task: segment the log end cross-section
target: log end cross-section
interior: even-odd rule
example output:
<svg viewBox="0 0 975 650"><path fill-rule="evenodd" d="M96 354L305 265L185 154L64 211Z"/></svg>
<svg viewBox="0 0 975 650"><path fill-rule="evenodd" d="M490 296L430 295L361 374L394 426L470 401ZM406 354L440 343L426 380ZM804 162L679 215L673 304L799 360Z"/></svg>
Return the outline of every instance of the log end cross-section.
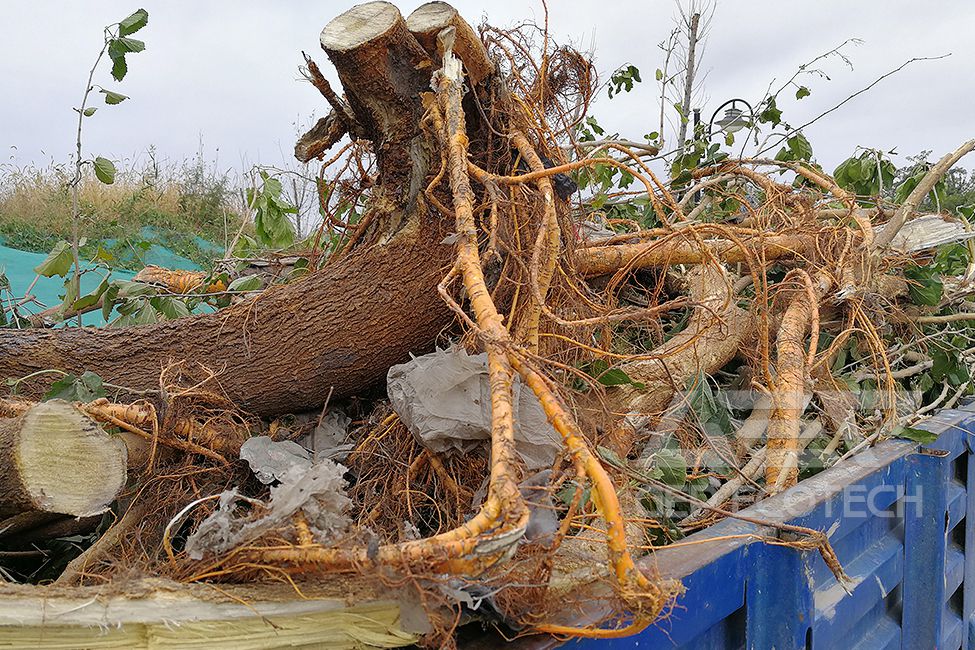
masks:
<svg viewBox="0 0 975 650"><path fill-rule="evenodd" d="M66 402L56 400L38 404L20 417L0 420L0 518L31 511L83 516L99 512L112 502L126 482L126 449L122 441L109 435L90 419Z"/></svg>

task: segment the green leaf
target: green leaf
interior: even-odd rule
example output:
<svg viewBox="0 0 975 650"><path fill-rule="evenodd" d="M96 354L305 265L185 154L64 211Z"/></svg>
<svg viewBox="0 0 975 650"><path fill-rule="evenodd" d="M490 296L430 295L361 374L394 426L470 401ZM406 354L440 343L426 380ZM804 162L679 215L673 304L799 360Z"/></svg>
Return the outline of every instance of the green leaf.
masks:
<svg viewBox="0 0 975 650"><path fill-rule="evenodd" d="M598 359L590 363L584 365L581 369L587 374L601 384L605 386L631 385L637 388L645 388L645 385L630 378L625 371L620 368L613 368L604 360Z"/></svg>
<svg viewBox="0 0 975 650"><path fill-rule="evenodd" d="M35 273L45 277L64 276L70 271L73 261L73 257L70 245L67 241L61 240L55 246L42 263L34 269Z"/></svg>
<svg viewBox="0 0 975 650"><path fill-rule="evenodd" d="M687 474L686 462L683 456L679 451L666 447L661 449L653 455L653 467L660 471L661 475L660 480L670 486L678 488L683 487L686 481L686 472Z"/></svg>
<svg viewBox="0 0 975 650"><path fill-rule="evenodd" d="M604 130L598 123L594 116L589 116L585 118L585 122L592 130L592 131L598 135L604 135Z"/></svg>
<svg viewBox="0 0 975 650"><path fill-rule="evenodd" d="M926 373L919 376L915 383L915 388L921 392L922 394L927 392L929 390L934 386L934 381L932 378L930 373Z"/></svg>
<svg viewBox="0 0 975 650"><path fill-rule="evenodd" d="M698 373L691 388L688 392L687 399L689 405L696 415L700 424L708 433L726 435L731 432L730 412L724 401L719 399L712 389L707 375L703 373Z"/></svg>
<svg viewBox="0 0 975 650"><path fill-rule="evenodd" d="M254 274L240 277L231 282L227 289L229 291L253 291L261 289L263 286L263 279L258 275Z"/></svg>
<svg viewBox="0 0 975 650"><path fill-rule="evenodd" d="M902 204L914 190L927 171L923 169L908 178L896 189L894 197L895 203Z"/></svg>
<svg viewBox="0 0 975 650"><path fill-rule="evenodd" d="M850 160L847 159L837 166L833 173L833 176L837 183L837 184L846 189L849 181L847 174Z"/></svg>
<svg viewBox="0 0 975 650"><path fill-rule="evenodd" d="M609 448L602 446L597 446L597 451L600 456L613 466L620 468L626 468L627 464L616 452Z"/></svg>
<svg viewBox="0 0 975 650"><path fill-rule="evenodd" d="M112 324L120 327L127 326L144 325L154 323L159 321L159 313L152 305L149 299L143 297L132 301L131 304L119 305L119 311L123 315Z"/></svg>
<svg viewBox="0 0 975 650"><path fill-rule="evenodd" d="M929 444L938 439L939 435L927 430L909 427L902 427L898 430L895 430L894 435L897 437L904 438L922 444Z"/></svg>
<svg viewBox="0 0 975 650"><path fill-rule="evenodd" d="M734 138L734 134L730 132L727 132L724 139L726 145L730 147L734 145L735 140Z"/></svg>
<svg viewBox="0 0 975 650"><path fill-rule="evenodd" d="M89 117L93 116L97 109L96 107L88 107L83 112L84 117Z"/></svg>
<svg viewBox="0 0 975 650"><path fill-rule="evenodd" d="M960 364L955 364L950 368L945 377L953 387L959 387L970 382L970 376L967 366Z"/></svg>
<svg viewBox="0 0 975 650"><path fill-rule="evenodd" d="M127 73L127 65L124 57L113 59L113 66L111 72L113 78L117 81L122 81Z"/></svg>
<svg viewBox="0 0 975 650"><path fill-rule="evenodd" d="M95 174L98 180L105 184L113 184L115 179L116 169L113 162L103 157L96 157L94 161L94 166Z"/></svg>
<svg viewBox="0 0 975 650"><path fill-rule="evenodd" d="M137 53L143 51L145 48L145 43L141 40L125 37L121 37L112 41L118 44L117 51L123 53Z"/></svg>
<svg viewBox="0 0 975 650"><path fill-rule="evenodd" d="M99 90L105 95L105 103L109 105L116 105L129 98L128 96L115 92L104 89Z"/></svg>
<svg viewBox="0 0 975 650"><path fill-rule="evenodd" d="M641 83L641 79L639 69L632 65L627 65L616 70L611 76L608 92L610 98L617 94L622 90L629 92L632 90L634 83ZM662 77L662 72L658 79Z"/></svg>
<svg viewBox="0 0 975 650"><path fill-rule="evenodd" d="M931 371L931 377L934 382L940 382L947 376L954 364L953 359L954 355L936 343L928 351L933 363Z"/></svg>
<svg viewBox="0 0 975 650"><path fill-rule="evenodd" d="M663 80L664 76L664 71L658 68L655 73L655 77L657 81L659 81Z"/></svg>
<svg viewBox="0 0 975 650"><path fill-rule="evenodd" d="M297 259L288 275L287 282L290 282L296 279L303 277L311 272L308 259L303 257Z"/></svg>
<svg viewBox="0 0 975 650"><path fill-rule="evenodd" d="M912 302L917 305L936 306L940 303L943 295L943 284L940 274L937 269L931 266L924 267L912 267L905 269L904 276L911 281L908 287L909 295Z"/></svg>
<svg viewBox="0 0 975 650"><path fill-rule="evenodd" d="M119 291L119 287L115 284L111 284L106 291L103 297L102 314L104 320L108 322L110 318L116 302Z"/></svg>
<svg viewBox="0 0 975 650"><path fill-rule="evenodd" d="M122 81L127 72L127 65L125 59L126 50L121 42L117 39L113 39L109 44L108 53L113 63L111 74L116 81Z"/></svg>
<svg viewBox="0 0 975 650"><path fill-rule="evenodd" d="M877 172L877 160L873 156L865 157L860 159L860 178L863 180L868 180L873 179Z"/></svg>
<svg viewBox="0 0 975 650"><path fill-rule="evenodd" d="M92 259L93 262L103 262L107 264L113 263L116 259L114 255L106 249L100 244L99 244L94 256Z"/></svg>
<svg viewBox="0 0 975 650"><path fill-rule="evenodd" d="M71 277L65 279L64 284L65 292L62 297L62 304L59 309L63 315L78 298L78 288Z"/></svg>
<svg viewBox="0 0 975 650"><path fill-rule="evenodd" d="M79 377L70 373L53 383L47 393L42 397L42 401L57 399L72 401L88 402L108 396L100 376L87 370Z"/></svg>
<svg viewBox="0 0 975 650"><path fill-rule="evenodd" d="M167 319L172 320L190 315L190 311L185 302L175 298L163 296L158 296L150 299L150 304L156 311Z"/></svg>
<svg viewBox="0 0 975 650"><path fill-rule="evenodd" d="M800 100L808 96L812 93L811 92L808 87L800 86L797 90L795 95L797 100Z"/></svg>
<svg viewBox="0 0 975 650"><path fill-rule="evenodd" d="M156 288L149 284L136 281L116 280L112 282L117 289L117 297L123 299L149 295L153 295L157 293Z"/></svg>
<svg viewBox="0 0 975 650"><path fill-rule="evenodd" d="M262 243L272 248L286 248L294 244L294 231L293 226L280 209L265 209L257 211L255 218L255 228Z"/></svg>
<svg viewBox="0 0 975 650"><path fill-rule="evenodd" d="M95 291L82 297L75 301L72 307L73 310L78 311L83 310L95 305L102 296L107 290L109 285L108 278L104 278Z"/></svg>
<svg viewBox="0 0 975 650"><path fill-rule="evenodd" d="M125 54L139 52L145 49L145 43L141 40L124 37L110 40L108 51L109 56L113 62L112 75L116 81L122 81L127 72L127 66L125 58Z"/></svg>
<svg viewBox="0 0 975 650"><path fill-rule="evenodd" d="M147 25L149 16L146 10L141 8L130 15L119 23L119 32L120 36L128 36L142 29Z"/></svg>
<svg viewBox="0 0 975 650"><path fill-rule="evenodd" d="M777 108L775 97L772 97L767 100L765 107L759 115L758 118L760 122L770 123L775 126L781 123L782 111Z"/></svg>
<svg viewBox="0 0 975 650"><path fill-rule="evenodd" d="M571 504L575 496L577 489L577 484L569 480L557 494L557 496L562 503L567 506ZM588 487L583 489L578 506L582 509L588 502L590 497L591 489Z"/></svg>
<svg viewBox="0 0 975 650"><path fill-rule="evenodd" d="M809 161L813 154L812 147L807 138L801 133L796 133L787 139L787 143L794 160L800 160Z"/></svg>
<svg viewBox="0 0 975 650"><path fill-rule="evenodd" d="M285 248L294 244L295 236L294 226L286 215L297 213L297 208L288 204L280 198L282 187L279 179L269 177L263 169L260 173L263 182L260 192L255 191L249 192L249 203L255 208L255 229L259 240L266 246L274 248Z"/></svg>

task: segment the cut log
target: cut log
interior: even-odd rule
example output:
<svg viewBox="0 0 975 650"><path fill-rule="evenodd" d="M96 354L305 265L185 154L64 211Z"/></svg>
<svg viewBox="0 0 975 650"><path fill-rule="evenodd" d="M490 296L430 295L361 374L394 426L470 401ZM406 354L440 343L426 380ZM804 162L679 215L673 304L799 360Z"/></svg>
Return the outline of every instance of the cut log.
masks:
<svg viewBox="0 0 975 650"><path fill-rule="evenodd" d="M244 409L262 417L321 407L329 393L335 398L361 393L381 382L390 366L430 350L439 332L451 323L452 315L437 293L437 285L452 263L452 246L441 243L453 225L428 212L418 196L424 186L436 149L419 127L423 113L420 94L430 89L430 60L393 4L374 2L356 7L333 20L322 32L322 45L337 70L355 118L373 144L379 168L378 184L371 193L369 209L376 212L366 244L296 283L270 289L254 299L215 313L137 327L118 329L67 328L55 331L0 331L0 377L22 377L40 370L57 369L77 373L90 370L109 382L138 390L157 389L161 367L183 360L204 365L216 373L220 388ZM23 388L36 395L45 387L39 382Z"/></svg>
<svg viewBox="0 0 975 650"><path fill-rule="evenodd" d="M478 85L496 71L479 36L459 14L455 8L445 2L433 1L420 6L407 18L406 25L436 64L440 59L437 43L437 38L443 29L454 28L453 53L461 59L467 72L471 85Z"/></svg>
<svg viewBox="0 0 975 650"><path fill-rule="evenodd" d="M56 513L81 517L101 512L116 498L126 481L126 447L121 441L108 435L93 421L66 402L56 400L38 404L20 417L0 420L0 518L31 512Z"/></svg>

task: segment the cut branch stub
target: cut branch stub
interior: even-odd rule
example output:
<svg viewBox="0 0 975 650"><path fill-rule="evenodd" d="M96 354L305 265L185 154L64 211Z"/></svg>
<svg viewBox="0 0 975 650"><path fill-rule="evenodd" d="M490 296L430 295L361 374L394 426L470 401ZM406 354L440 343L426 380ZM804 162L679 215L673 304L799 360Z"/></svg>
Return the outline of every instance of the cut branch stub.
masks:
<svg viewBox="0 0 975 650"><path fill-rule="evenodd" d="M126 447L120 440L105 433L97 424L66 402L56 400L37 404L20 417L0 420L0 518L27 512L59 513L76 516L86 516L101 512L116 497L126 481Z"/></svg>
<svg viewBox="0 0 975 650"><path fill-rule="evenodd" d="M475 31L459 14L455 8L445 2L435 1L419 6L406 20L409 29L435 62L439 62L442 54L438 51L437 38L442 30L453 27L455 31L452 51L462 61L472 85L478 85L495 72L495 66L488 56L486 49Z"/></svg>
<svg viewBox="0 0 975 650"><path fill-rule="evenodd" d="M321 46L335 67L346 93L347 100L365 136L373 142L380 172L379 183L386 190L399 189L398 204L407 207L415 198L426 175L431 156L419 134L419 124L423 112L419 94L430 89L431 66L429 56L409 31L399 10L392 4L380 1L358 5L329 22L321 33Z"/></svg>
<svg viewBox="0 0 975 650"><path fill-rule="evenodd" d="M321 157L347 133L346 128L339 115L334 110L324 118L320 118L312 128L300 137L295 146L294 153L296 159L304 163L310 162L312 159Z"/></svg>

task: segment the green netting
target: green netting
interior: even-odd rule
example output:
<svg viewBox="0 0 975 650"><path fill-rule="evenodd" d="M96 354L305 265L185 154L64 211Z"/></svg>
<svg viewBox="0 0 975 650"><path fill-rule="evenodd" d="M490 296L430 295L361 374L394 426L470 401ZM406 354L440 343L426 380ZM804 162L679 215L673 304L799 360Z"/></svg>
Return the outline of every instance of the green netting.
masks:
<svg viewBox="0 0 975 650"><path fill-rule="evenodd" d="M172 247L181 244L198 249L198 253L205 253L217 258L222 255L223 249L197 235L187 235L180 233L171 233L149 226L144 226L139 233L140 241L107 239L101 242L102 246L114 256L120 264L137 267L148 265L155 265L167 268L193 270L198 270L200 266L188 258L173 251Z"/></svg>
<svg viewBox="0 0 975 650"><path fill-rule="evenodd" d="M15 298L23 297L35 276L34 268L46 258L47 254L24 251L7 247L0 244L0 271L4 272L11 285L11 295ZM133 247L129 253L143 265L152 264L169 268L196 270L200 268L197 264L157 243L152 243L147 246ZM45 306L49 307L61 304L64 291L64 280L58 277L50 278L40 277L31 290L31 294ZM82 295L94 291L105 276L105 271L87 265L88 272L83 273L81 287ZM83 316L83 323L87 325L101 325L105 322L99 310ZM131 279L135 273L130 271L113 270L112 279ZM143 236L148 243L154 238L155 233L148 227L143 229ZM214 247L210 243L200 239L200 246ZM102 245L109 249L114 242L106 241ZM120 255L119 247L114 247L113 254ZM35 307L33 311L39 311L41 307Z"/></svg>

